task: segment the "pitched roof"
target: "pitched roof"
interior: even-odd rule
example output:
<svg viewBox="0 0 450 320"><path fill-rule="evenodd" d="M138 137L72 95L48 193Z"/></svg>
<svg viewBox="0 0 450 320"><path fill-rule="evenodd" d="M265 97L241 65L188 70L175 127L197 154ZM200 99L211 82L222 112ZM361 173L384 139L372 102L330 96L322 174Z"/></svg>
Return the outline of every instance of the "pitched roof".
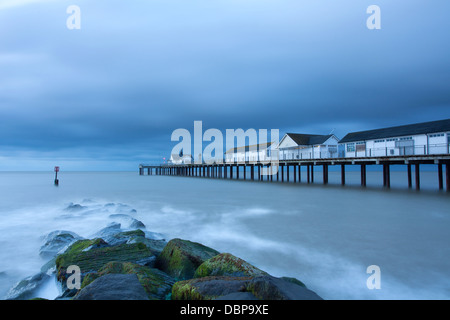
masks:
<svg viewBox="0 0 450 320"><path fill-rule="evenodd" d="M290 137L297 145L313 145L322 144L328 140L329 138L333 136L332 134L328 135L319 135L303 134L287 133L286 135Z"/></svg>
<svg viewBox="0 0 450 320"><path fill-rule="evenodd" d="M227 154L229 153L246 152L250 150L255 151L259 151L261 148L261 150L266 149L270 146L271 146L273 142L269 142L267 143L259 144L241 147L235 147L230 149L225 152Z"/></svg>
<svg viewBox="0 0 450 320"><path fill-rule="evenodd" d="M445 120L441 120L421 123L398 126L372 130L349 133L339 142L344 143L359 141L363 141L377 139L415 135L441 132L450 131L450 118Z"/></svg>

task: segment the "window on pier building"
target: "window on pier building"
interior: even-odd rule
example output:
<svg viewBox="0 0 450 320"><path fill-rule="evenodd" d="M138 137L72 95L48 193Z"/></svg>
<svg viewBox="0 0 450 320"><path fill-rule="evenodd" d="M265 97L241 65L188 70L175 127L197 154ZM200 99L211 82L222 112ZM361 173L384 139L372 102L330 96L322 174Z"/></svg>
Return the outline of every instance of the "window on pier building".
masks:
<svg viewBox="0 0 450 320"><path fill-rule="evenodd" d="M348 143L347 146L347 152L355 152L355 143Z"/></svg>

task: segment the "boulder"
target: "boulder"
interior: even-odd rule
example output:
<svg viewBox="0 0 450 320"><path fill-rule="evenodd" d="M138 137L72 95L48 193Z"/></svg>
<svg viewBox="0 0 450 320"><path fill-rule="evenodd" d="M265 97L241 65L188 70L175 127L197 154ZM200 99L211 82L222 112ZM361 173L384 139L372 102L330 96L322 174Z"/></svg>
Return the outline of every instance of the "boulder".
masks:
<svg viewBox="0 0 450 320"><path fill-rule="evenodd" d="M114 236L119 233L123 231L121 228L121 224L116 222L112 222L106 227L95 233L91 238L101 238L107 242L113 244Z"/></svg>
<svg viewBox="0 0 450 320"><path fill-rule="evenodd" d="M86 287L93 281L99 277L102 277L107 274L135 274L147 294L148 298L152 300L164 300L171 292L172 287L175 282L175 280L160 270L128 262L109 262L96 273L90 273L83 279L82 288Z"/></svg>
<svg viewBox="0 0 450 320"><path fill-rule="evenodd" d="M75 233L68 231L62 230L58 230L49 233L45 236L43 240L44 244L41 247L39 253L43 258L54 258L57 254L65 249L70 245L76 241L83 238Z"/></svg>
<svg viewBox="0 0 450 320"><path fill-rule="evenodd" d="M252 276L267 275L267 273L261 270L241 259L229 253L221 253L207 260L200 265L195 272L194 277L195 278L210 276L236 276L234 277Z"/></svg>
<svg viewBox="0 0 450 320"><path fill-rule="evenodd" d="M37 291L46 281L50 279L50 276L45 273L38 273L38 274L26 278L17 283L8 293L6 296L6 300L27 300L33 298Z"/></svg>
<svg viewBox="0 0 450 320"><path fill-rule="evenodd" d="M247 285L246 291L250 292L259 299L266 300L322 300L322 298L312 291L304 287L295 283L271 276L267 275L268 276L260 276L253 279Z"/></svg>
<svg viewBox="0 0 450 320"><path fill-rule="evenodd" d="M91 283L80 291L72 300L148 300L147 294L135 274L107 274L96 279Z"/></svg>
<svg viewBox="0 0 450 320"><path fill-rule="evenodd" d="M98 272L99 269L109 262L113 261L122 262L134 262L154 256L153 254L143 243L129 244L123 244L115 246L107 246L105 242L101 239L94 239L92 240L80 240L71 245L65 252L57 257L55 263L56 263L57 279L64 284L68 276L66 272L67 267L71 265L77 265L80 269L83 277L86 273L94 272Z"/></svg>
<svg viewBox="0 0 450 320"><path fill-rule="evenodd" d="M72 212L76 211L80 211L85 209L88 208L79 204L70 203L65 209L66 211L70 211Z"/></svg>
<svg viewBox="0 0 450 320"><path fill-rule="evenodd" d="M169 241L159 256L157 257L155 266L169 275L178 280L182 280L189 279L193 277L196 269L205 261L220 253L219 252L202 244L176 238Z"/></svg>
<svg viewBox="0 0 450 320"><path fill-rule="evenodd" d="M219 298L219 297L241 292L245 292L248 284L252 278L250 277L236 277L214 276L206 277L180 281L175 283L172 288L172 300L211 300Z"/></svg>
<svg viewBox="0 0 450 320"><path fill-rule="evenodd" d="M252 293L246 292L235 292L222 296L221 296L214 300L258 300Z"/></svg>
<svg viewBox="0 0 450 320"><path fill-rule="evenodd" d="M119 213L115 213L117 214L112 214L108 216L112 219L118 220L122 222L127 224L129 229L136 229L141 228L139 229L144 229L146 228L144 223L139 220L138 220L127 214ZM133 209L135 211L129 211L132 212L137 212Z"/></svg>

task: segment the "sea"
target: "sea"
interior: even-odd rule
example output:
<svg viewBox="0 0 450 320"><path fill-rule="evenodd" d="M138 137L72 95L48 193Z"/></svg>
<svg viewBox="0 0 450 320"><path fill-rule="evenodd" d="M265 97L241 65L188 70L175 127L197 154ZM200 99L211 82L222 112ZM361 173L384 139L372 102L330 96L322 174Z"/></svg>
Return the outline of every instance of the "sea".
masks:
<svg viewBox="0 0 450 320"><path fill-rule="evenodd" d="M141 176L136 172L63 172L59 174L59 186L54 186L54 172L0 172L0 298L5 299L11 287L23 279L37 273L46 262L39 254L45 235L56 230L68 230L86 238L113 222L118 213L126 214L143 222L147 231L167 240L179 238L201 243L222 252L230 253L277 277L296 277L323 298L333 300L389 300L450 299L450 193L438 188L437 171L421 171L421 190L408 189L406 171L391 171L391 189L382 188L382 172L367 172L367 187L361 188L359 172L347 172L347 185L340 186L340 172L330 172L329 184L322 185L319 171L314 184L287 182L258 181L146 175ZM37 295L52 300L61 293L53 278L41 288ZM77 204L80 210L67 210Z"/></svg>

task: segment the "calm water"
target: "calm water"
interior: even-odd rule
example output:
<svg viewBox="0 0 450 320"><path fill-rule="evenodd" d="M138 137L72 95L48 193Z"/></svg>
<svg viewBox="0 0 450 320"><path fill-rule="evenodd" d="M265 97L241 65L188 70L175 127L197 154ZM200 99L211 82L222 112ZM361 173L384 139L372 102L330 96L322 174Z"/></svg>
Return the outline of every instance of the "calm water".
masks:
<svg viewBox="0 0 450 320"><path fill-rule="evenodd" d="M406 172L392 172L392 191L380 188L381 172L368 172L368 189L358 188L359 172L347 172L348 186L343 188L338 185L340 177L338 172L330 172L330 185L322 186L318 171L315 185L219 180L192 178L152 176L140 176L136 173L60 173L60 187L53 187L53 173L0 173L0 296L4 297L9 288L24 277L35 274L46 261L41 259L38 254L43 235L54 230L71 230L86 238L113 221L108 215L119 212L127 213L144 222L148 230L163 234L166 239L178 237L203 243L222 252L229 252L276 276L292 276L302 280L310 288L326 299L450 299L450 194L437 191L436 172L424 172L421 177L423 192L407 191ZM381 270L381 290L369 290L365 284L369 275L365 272L369 265L378 265ZM74 213L64 210L72 202L85 206L84 210ZM42 295L51 298L58 294L51 284Z"/></svg>

